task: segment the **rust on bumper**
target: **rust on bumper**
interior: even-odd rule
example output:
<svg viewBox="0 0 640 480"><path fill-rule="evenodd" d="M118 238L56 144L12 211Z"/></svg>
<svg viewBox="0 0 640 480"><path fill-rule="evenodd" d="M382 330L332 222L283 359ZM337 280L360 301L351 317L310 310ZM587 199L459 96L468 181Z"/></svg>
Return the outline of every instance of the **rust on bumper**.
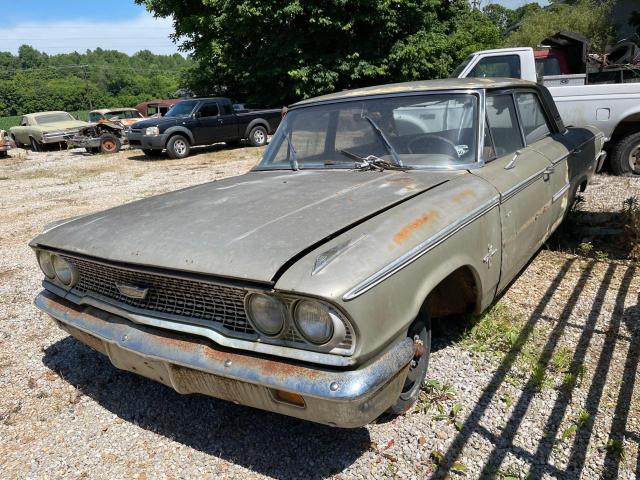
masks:
<svg viewBox="0 0 640 480"><path fill-rule="evenodd" d="M222 349L209 340L135 324L120 317L94 307L75 305L45 290L36 297L35 305L55 319L60 327L85 344L106 355L117 368L133 372L170 386L180 393L201 393L237 403L334 426L349 428L367 424L384 412L397 398L401 391L410 361L414 357L415 346L409 338L399 342L374 360L356 370L333 370ZM288 404L276 399L274 390L281 390L301 395L305 401L305 407Z"/></svg>

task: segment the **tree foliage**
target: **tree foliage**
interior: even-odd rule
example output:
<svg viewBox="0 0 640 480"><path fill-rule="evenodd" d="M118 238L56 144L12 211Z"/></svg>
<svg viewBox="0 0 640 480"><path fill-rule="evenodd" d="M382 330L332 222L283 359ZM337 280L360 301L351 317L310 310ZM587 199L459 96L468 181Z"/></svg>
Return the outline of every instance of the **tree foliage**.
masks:
<svg viewBox="0 0 640 480"><path fill-rule="evenodd" d="M76 52L51 56L23 44L16 55L0 51L0 116L20 115L34 111L57 110L75 111L84 109L134 105L148 99L174 97L178 89L181 71L190 65L191 61L178 54L172 55L155 55L148 51L141 51L131 56L121 52L98 49L81 54Z"/></svg>
<svg viewBox="0 0 640 480"><path fill-rule="evenodd" d="M523 5L515 9L508 8L500 4L494 3L487 4L483 9L483 11L487 16L498 28L503 35L507 34L512 29L514 29L525 16L542 10L542 8L537 2L532 2Z"/></svg>
<svg viewBox="0 0 640 480"><path fill-rule="evenodd" d="M192 52L198 63L183 75L183 82L196 94L225 94L248 102L278 105L302 98L342 89L390 82L443 77L463 58L473 50L495 47L500 43L500 32L485 15L470 8L467 0L340 0L336 1L290 0L135 0L157 16L173 18L177 37L183 40L182 49Z"/></svg>
<svg viewBox="0 0 640 480"><path fill-rule="evenodd" d="M614 37L613 27L610 20L611 2L594 0L571 0L567 2L555 2L547 9L542 9L530 12L523 17L519 28L508 36L506 40L507 45L516 46L527 46L534 47L540 44L543 39L559 31L571 31L580 33L590 40L591 46L595 51L604 52L606 45L612 41Z"/></svg>

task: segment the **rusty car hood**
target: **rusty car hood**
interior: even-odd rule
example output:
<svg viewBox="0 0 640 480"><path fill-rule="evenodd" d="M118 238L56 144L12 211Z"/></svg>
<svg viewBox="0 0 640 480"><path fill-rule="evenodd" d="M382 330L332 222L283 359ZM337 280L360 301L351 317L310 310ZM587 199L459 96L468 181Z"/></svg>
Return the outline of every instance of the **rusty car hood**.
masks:
<svg viewBox="0 0 640 480"><path fill-rule="evenodd" d="M311 171L257 171L238 176L152 197L66 222L36 237L31 244L116 262L165 268L260 282L273 282L284 268L304 253L352 227L406 200L445 183L452 178L465 172L364 172L345 170Z"/></svg>

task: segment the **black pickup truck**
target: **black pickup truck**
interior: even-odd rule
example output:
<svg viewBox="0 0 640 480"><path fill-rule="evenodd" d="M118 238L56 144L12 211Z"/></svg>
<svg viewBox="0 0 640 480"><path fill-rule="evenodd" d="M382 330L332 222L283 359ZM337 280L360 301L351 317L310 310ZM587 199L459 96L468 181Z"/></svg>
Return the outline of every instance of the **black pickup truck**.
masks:
<svg viewBox="0 0 640 480"><path fill-rule="evenodd" d="M225 142L229 144L236 144L247 138L252 146L261 146L267 143L267 136L274 133L281 120L281 109L245 110L236 114L230 99L222 97L183 100L176 104L164 117L145 120L132 125L128 134L130 148L140 148L148 156L158 156L165 148L170 158L183 158L189 155L190 147L198 145L208 145L219 142Z"/></svg>

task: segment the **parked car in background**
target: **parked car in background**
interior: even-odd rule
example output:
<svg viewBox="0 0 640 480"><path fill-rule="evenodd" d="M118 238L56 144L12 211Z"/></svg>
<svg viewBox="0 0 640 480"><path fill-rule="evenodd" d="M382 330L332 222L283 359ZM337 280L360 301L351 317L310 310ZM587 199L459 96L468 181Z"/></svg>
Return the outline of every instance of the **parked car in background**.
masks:
<svg viewBox="0 0 640 480"><path fill-rule="evenodd" d="M76 135L67 141L71 147L85 148L88 153L117 153L123 145L127 143L127 133L128 127L119 121L100 121L96 123L91 123L80 129Z"/></svg>
<svg viewBox="0 0 640 480"><path fill-rule="evenodd" d="M266 145L268 136L274 133L280 122L282 113L280 109L246 110L240 113L235 112L231 100L223 97L184 100L178 103L162 118L147 119L132 126L129 133L130 148L141 148L147 156L157 156L165 149L171 158L182 158L188 156L192 146L213 144L219 142L226 142L230 144L236 144L247 138L252 146Z"/></svg>
<svg viewBox="0 0 640 480"><path fill-rule="evenodd" d="M41 150L43 146L51 144L64 144L77 133L79 129L87 125L87 122L81 121L74 118L71 114L61 111L51 111L49 112L40 112L24 115L21 119L19 126L10 128L11 137L18 146L30 145L33 151L37 151Z"/></svg>
<svg viewBox="0 0 640 480"><path fill-rule="evenodd" d="M13 141L9 135L5 130L0 130L0 158L8 156L8 151L14 147L15 145Z"/></svg>
<svg viewBox="0 0 640 480"><path fill-rule="evenodd" d="M115 121L125 126L129 126L145 118L136 108L120 108L118 109L104 109L94 110L89 113L89 122L111 121Z"/></svg>
<svg viewBox="0 0 640 480"><path fill-rule="evenodd" d="M456 70L453 75L462 78L509 77L542 82L548 88L566 125L580 126L593 125L603 131L606 139L610 165L614 173L620 175L640 175L640 83L635 76L630 83L620 83L613 79L607 84L608 75L622 70L632 72L629 66L618 69L609 68L600 72L588 72L586 64L586 46L570 43L563 53L560 42L552 49L541 49L540 54L529 48L507 48L474 52Z"/></svg>
<svg viewBox="0 0 640 480"><path fill-rule="evenodd" d="M145 117L161 117L165 115L174 105L181 101L181 99L167 99L165 100L153 100L141 103L136 105L135 109Z"/></svg>
<svg viewBox="0 0 640 480"><path fill-rule="evenodd" d="M387 411L398 414L410 409L420 392L430 359L431 318L484 311L517 275L566 216L578 189L585 189L602 155L603 134L594 127L565 128L547 89L534 83L509 79L454 79L370 87L306 100L290 107L258 166L247 174L141 200L100 213L61 222L30 242L44 274L44 289L34 303L78 340L107 355L116 367L159 381L183 393L201 393L258 408L339 427L360 427ZM201 99L178 104L181 122L220 99Z"/></svg>

